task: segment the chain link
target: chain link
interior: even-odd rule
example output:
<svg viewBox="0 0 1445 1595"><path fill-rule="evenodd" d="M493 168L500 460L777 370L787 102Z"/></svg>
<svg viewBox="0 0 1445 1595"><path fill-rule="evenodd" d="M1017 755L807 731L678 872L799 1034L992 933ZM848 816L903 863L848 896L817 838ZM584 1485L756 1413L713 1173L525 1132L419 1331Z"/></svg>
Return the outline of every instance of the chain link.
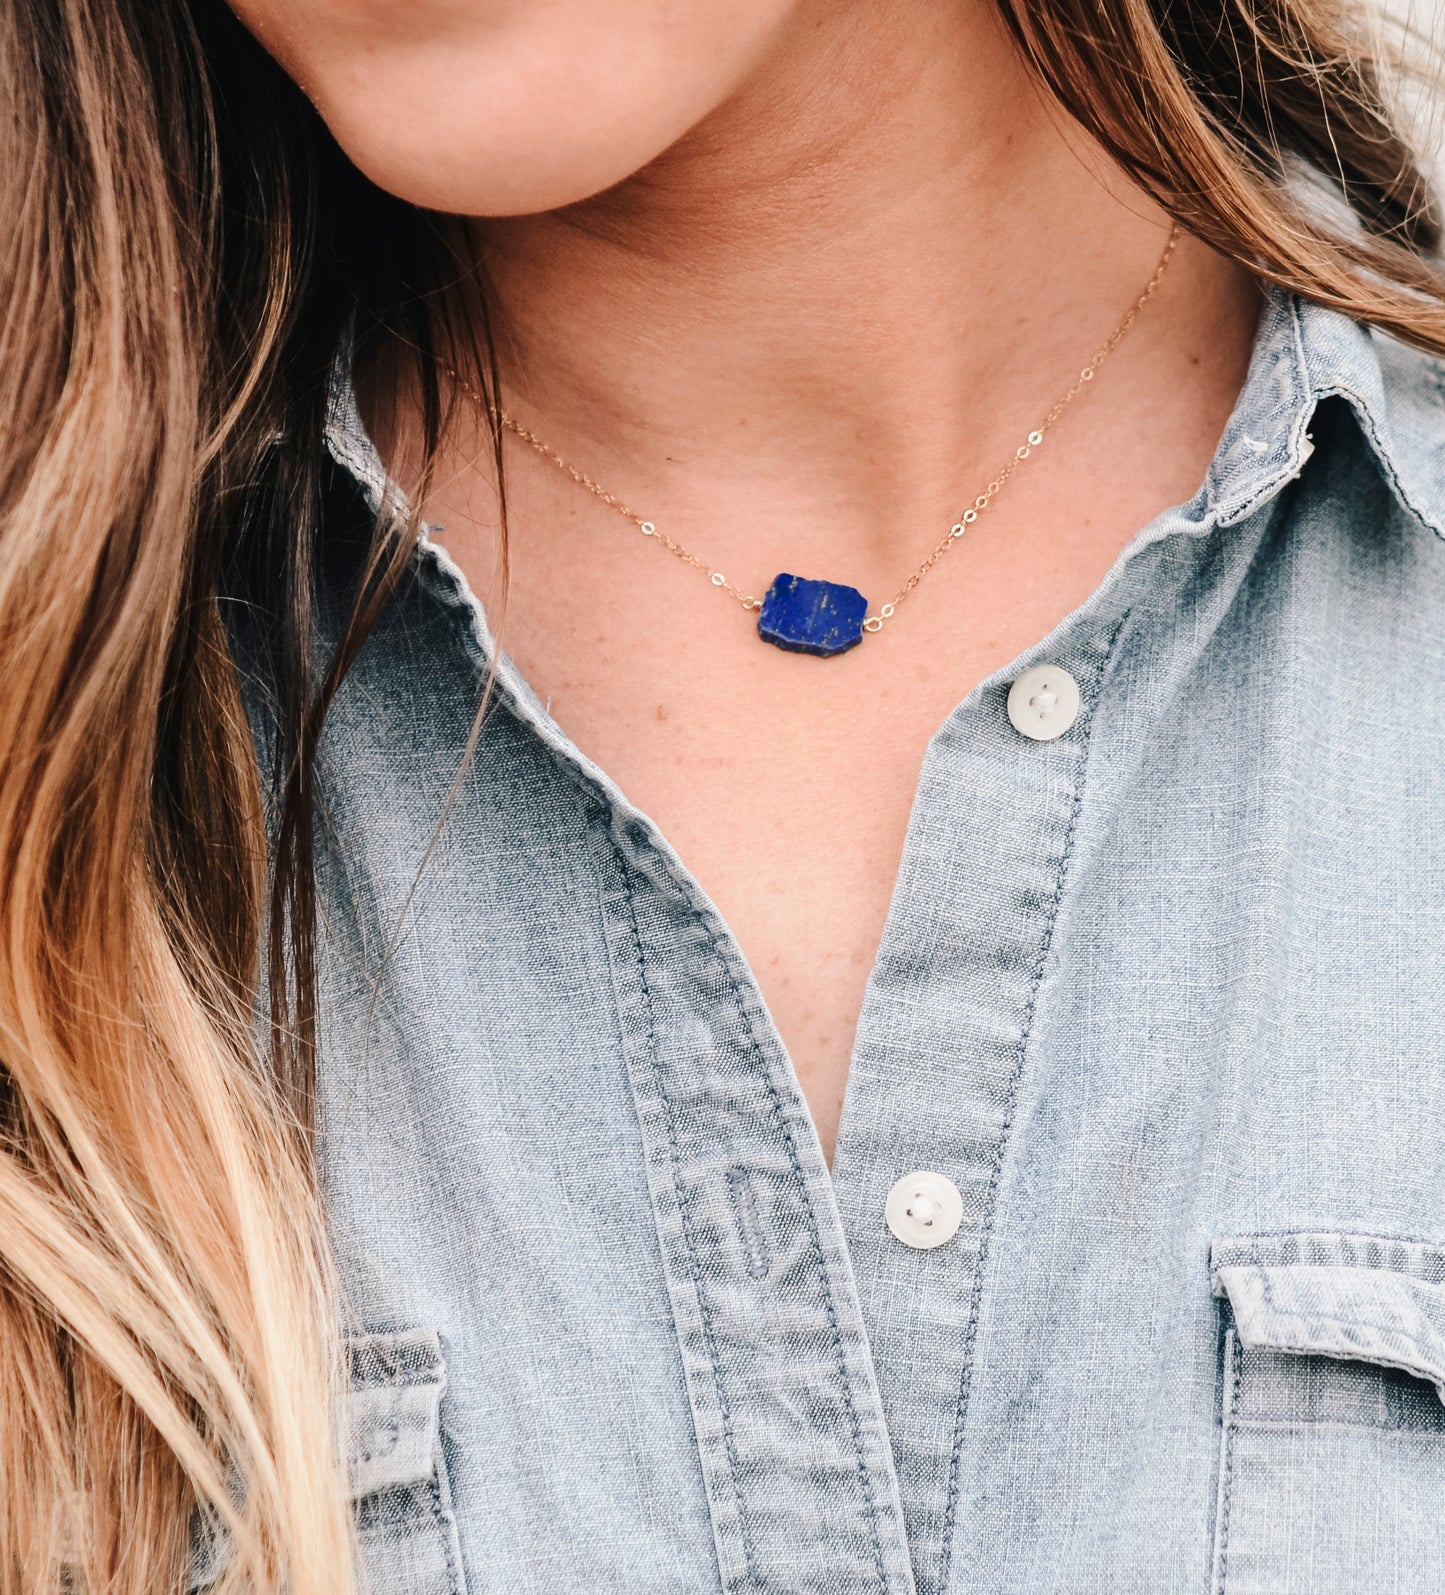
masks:
<svg viewBox="0 0 1445 1595"><path fill-rule="evenodd" d="M886 604L863 621L864 631L877 632L896 614L897 609L979 517L1018 470L1044 442L1046 436L1119 345L1161 283L1180 238L1178 223L1172 225L1163 251L1149 281L1104 344L999 471ZM490 405L483 395L451 368L443 368L447 377L513 434L679 560L707 576L712 585L752 613L762 608L762 599L742 591L724 576L569 462L539 436L502 409Z"/></svg>
<svg viewBox="0 0 1445 1595"><path fill-rule="evenodd" d="M888 602L881 606L877 614L864 619L864 630L877 632L883 625L955 543L960 540L1025 461L1029 459L1085 386L1094 380L1098 370L1119 345L1161 283L1180 237L1180 227L1173 223L1164 249L1149 281L1113 332L1054 405L969 507Z"/></svg>
<svg viewBox="0 0 1445 1595"><path fill-rule="evenodd" d="M645 536L652 539L684 563L705 574L713 585L739 603L745 610L756 611L762 607L762 599L744 593L719 571L713 569L682 545L670 537L560 455L539 436L517 421L506 410L495 410L495 414L502 425L633 525ZM453 371L446 372L475 402L486 403L480 394Z"/></svg>

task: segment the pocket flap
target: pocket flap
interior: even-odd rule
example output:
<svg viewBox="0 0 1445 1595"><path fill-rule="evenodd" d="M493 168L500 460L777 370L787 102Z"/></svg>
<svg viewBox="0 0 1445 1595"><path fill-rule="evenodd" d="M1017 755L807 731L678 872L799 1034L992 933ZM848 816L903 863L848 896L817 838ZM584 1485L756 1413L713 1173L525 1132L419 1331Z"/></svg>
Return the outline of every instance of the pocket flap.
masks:
<svg viewBox="0 0 1445 1595"><path fill-rule="evenodd" d="M433 1475L439 1440L439 1403L446 1382L439 1339L434 1330L415 1330L402 1333L357 1335L347 1341L351 1388L345 1406L346 1452L350 1494L354 1500L384 1488L424 1482Z"/></svg>
<svg viewBox="0 0 1445 1595"><path fill-rule="evenodd" d="M434 1330L419 1329L396 1333L363 1334L347 1337L344 1347L350 1384L342 1417L350 1499L354 1502L388 1487L421 1484L431 1479L436 1469L440 1429L439 1404L446 1380L439 1337ZM192 1518L190 1570L185 1588L189 1594L211 1588L231 1564L234 1549L229 1533L211 1514L199 1509Z"/></svg>
<svg viewBox="0 0 1445 1595"><path fill-rule="evenodd" d="M1409 1241L1331 1233L1222 1238L1211 1247L1211 1278L1214 1294L1228 1299L1238 1337L1244 1347L1368 1362L1399 1369L1433 1384L1445 1403L1445 1247Z"/></svg>

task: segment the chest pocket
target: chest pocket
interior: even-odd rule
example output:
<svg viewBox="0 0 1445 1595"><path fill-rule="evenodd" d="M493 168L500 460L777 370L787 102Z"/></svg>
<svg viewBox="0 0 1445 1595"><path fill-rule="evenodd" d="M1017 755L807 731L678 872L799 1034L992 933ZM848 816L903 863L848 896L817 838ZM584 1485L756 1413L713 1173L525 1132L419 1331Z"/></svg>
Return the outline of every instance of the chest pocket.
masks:
<svg viewBox="0 0 1445 1595"><path fill-rule="evenodd" d="M440 1401L446 1383L439 1337L430 1329L352 1337L345 1344L351 1382L344 1422L349 1487L361 1560L358 1584L362 1595L465 1595L457 1533L440 1440ZM225 1535L208 1535L198 1530L188 1590L204 1590L214 1583L230 1560Z"/></svg>
<svg viewBox="0 0 1445 1595"><path fill-rule="evenodd" d="M1221 1457L1212 1586L1215 1595L1419 1595L1445 1589L1445 1246L1331 1232L1217 1240L1211 1252L1212 1288L1224 1305Z"/></svg>

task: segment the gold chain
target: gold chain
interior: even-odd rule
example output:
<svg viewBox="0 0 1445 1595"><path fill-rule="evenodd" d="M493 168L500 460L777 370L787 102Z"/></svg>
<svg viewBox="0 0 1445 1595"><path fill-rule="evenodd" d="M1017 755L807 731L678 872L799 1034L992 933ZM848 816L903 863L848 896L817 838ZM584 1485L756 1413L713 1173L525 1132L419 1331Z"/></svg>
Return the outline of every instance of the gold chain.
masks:
<svg viewBox="0 0 1445 1595"><path fill-rule="evenodd" d="M1180 237L1179 224L1174 224L1152 276L1116 328L1039 424L1028 432L1024 441L888 602L862 622L864 631L877 632L895 614L898 607L972 525L1043 440L1121 342L1162 281ZM630 507L559 454L538 435L503 410L491 406L482 394L452 368L444 368L445 374L475 402L495 415L500 424L678 559L706 575L711 584L752 612L762 608L762 599L745 592Z"/></svg>

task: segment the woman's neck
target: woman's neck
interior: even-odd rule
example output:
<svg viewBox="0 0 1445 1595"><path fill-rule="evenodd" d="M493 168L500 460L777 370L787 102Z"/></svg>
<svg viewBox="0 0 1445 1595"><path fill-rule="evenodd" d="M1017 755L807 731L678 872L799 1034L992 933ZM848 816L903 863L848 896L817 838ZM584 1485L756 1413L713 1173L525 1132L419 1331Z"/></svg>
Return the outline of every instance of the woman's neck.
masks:
<svg viewBox="0 0 1445 1595"><path fill-rule="evenodd" d="M683 464L689 508L716 490L767 497L833 506L875 540L903 521L911 549L924 508L958 497L964 464L990 465L1071 381L1146 281L1166 238L1167 219L1051 108L1018 59L990 4L870 0L820 26L819 5L802 7L740 93L645 170L607 193L559 212L476 223L494 294L493 312L509 403L552 441L645 502L670 508ZM1228 265L1200 249L1182 252L1174 276L1195 275L1199 293L1236 292Z"/></svg>

